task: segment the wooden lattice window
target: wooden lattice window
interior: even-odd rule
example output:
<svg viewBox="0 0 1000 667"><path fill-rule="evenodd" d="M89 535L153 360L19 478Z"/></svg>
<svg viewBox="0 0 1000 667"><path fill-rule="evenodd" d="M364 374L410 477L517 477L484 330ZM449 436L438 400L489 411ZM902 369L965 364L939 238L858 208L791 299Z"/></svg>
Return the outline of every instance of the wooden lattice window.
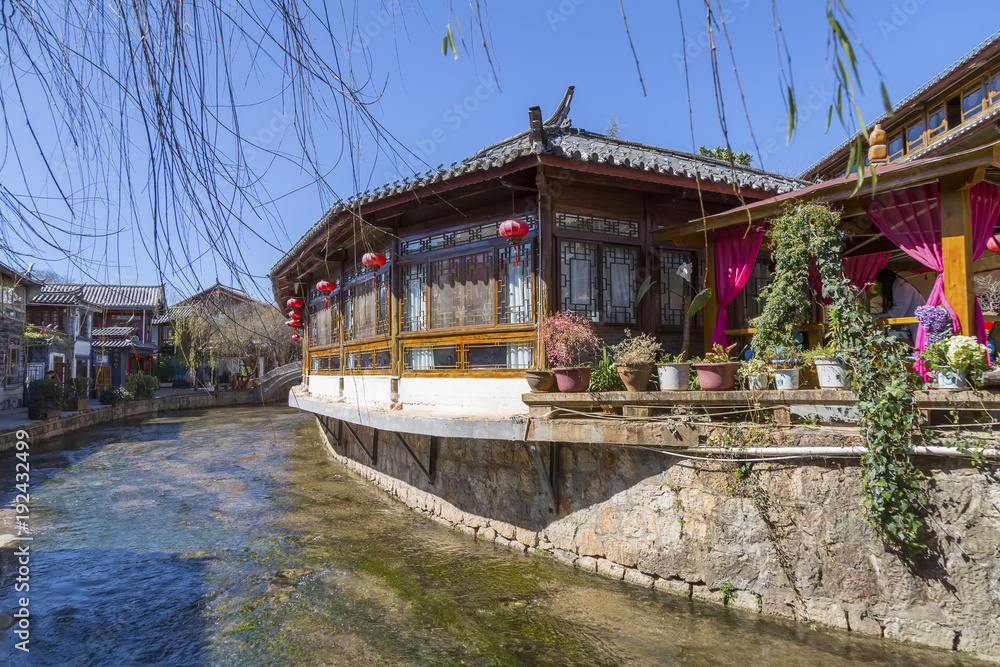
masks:
<svg viewBox="0 0 1000 667"><path fill-rule="evenodd" d="M355 340L388 335L389 329L389 275L387 270L374 275L359 276L359 282L344 291L344 340Z"/></svg>
<svg viewBox="0 0 1000 667"><path fill-rule="evenodd" d="M562 240L560 244L560 295L561 309L568 310L606 324L621 324L628 325L637 323L635 299L637 285L636 276L639 256L638 247Z"/></svg>
<svg viewBox="0 0 1000 667"><path fill-rule="evenodd" d="M888 140L888 162L893 162L901 158L904 152L904 142L902 133L897 133Z"/></svg>
<svg viewBox="0 0 1000 667"><path fill-rule="evenodd" d="M927 134L928 140L932 139L947 131L947 117L945 105L943 103L930 110L928 117L928 127Z"/></svg>
<svg viewBox="0 0 1000 667"><path fill-rule="evenodd" d="M983 111L985 98L982 86L981 85L963 92L962 101L962 121L964 122L974 117Z"/></svg>
<svg viewBox="0 0 1000 667"><path fill-rule="evenodd" d="M911 124L906 127L906 151L909 152L916 150L923 145L925 140L924 135L924 125L922 120ZM892 152L890 147L890 153Z"/></svg>
<svg viewBox="0 0 1000 667"><path fill-rule="evenodd" d="M687 283L678 273L678 269L685 264L690 264L692 268L692 282L697 282L693 272L694 262L694 254L690 252L669 250L660 252L660 321L663 326L682 326L684 315L683 301L685 290L689 289Z"/></svg>
<svg viewBox="0 0 1000 667"><path fill-rule="evenodd" d="M534 359L534 341L530 339L504 339L484 341L480 338L465 338L437 343L421 341L406 342L403 346L403 370L409 372L472 371L481 371L532 368Z"/></svg>

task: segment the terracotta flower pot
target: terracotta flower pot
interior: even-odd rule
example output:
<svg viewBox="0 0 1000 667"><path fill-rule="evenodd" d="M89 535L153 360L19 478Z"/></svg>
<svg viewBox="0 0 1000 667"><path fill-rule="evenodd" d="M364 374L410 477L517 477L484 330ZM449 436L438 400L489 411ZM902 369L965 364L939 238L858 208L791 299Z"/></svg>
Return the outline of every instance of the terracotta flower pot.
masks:
<svg viewBox="0 0 1000 667"><path fill-rule="evenodd" d="M570 368L557 368L553 369L555 374L556 381L559 391L569 393L582 392L586 391L589 385L590 377L592 370L590 367L572 367Z"/></svg>
<svg viewBox="0 0 1000 667"><path fill-rule="evenodd" d="M691 365L696 370L700 386L705 391L715 391L732 389L736 382L736 373L740 365L739 362L727 362L723 363L698 363Z"/></svg>
<svg viewBox="0 0 1000 667"><path fill-rule="evenodd" d="M555 377L552 371L544 370L527 370L525 374L527 382L532 393L550 392L555 382Z"/></svg>
<svg viewBox="0 0 1000 667"><path fill-rule="evenodd" d="M636 392L645 391L653 372L653 365L629 365L617 364L618 373L629 392Z"/></svg>

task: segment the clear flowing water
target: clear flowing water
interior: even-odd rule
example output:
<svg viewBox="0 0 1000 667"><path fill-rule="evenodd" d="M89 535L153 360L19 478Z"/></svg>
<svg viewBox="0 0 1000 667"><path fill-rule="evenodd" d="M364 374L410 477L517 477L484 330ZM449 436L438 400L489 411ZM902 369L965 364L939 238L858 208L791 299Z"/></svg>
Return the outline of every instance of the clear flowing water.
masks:
<svg viewBox="0 0 1000 667"><path fill-rule="evenodd" d="M230 408L94 428L31 448L33 556L30 579L31 628L30 655L11 648L11 664L18 665L555 665L944 665L977 664L974 660L948 652L917 649L724 609L578 572L546 558L518 554L456 534L408 510L327 457L311 417L285 408ZM9 492L16 462L10 452L0 459L0 479ZM0 599L9 610L17 596L7 580Z"/></svg>

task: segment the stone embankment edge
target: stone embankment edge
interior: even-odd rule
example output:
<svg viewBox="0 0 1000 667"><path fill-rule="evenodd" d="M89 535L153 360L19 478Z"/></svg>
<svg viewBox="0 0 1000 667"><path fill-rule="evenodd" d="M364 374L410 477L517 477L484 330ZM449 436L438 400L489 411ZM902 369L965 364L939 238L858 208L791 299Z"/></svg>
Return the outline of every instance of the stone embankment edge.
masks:
<svg viewBox="0 0 1000 667"><path fill-rule="evenodd" d="M214 393L202 391L186 394L178 394L131 402L117 406L108 406L72 414L55 419L40 421L33 421L4 432L0 434L0 451L5 451L15 447L18 433L27 432L29 440L34 443L69 433L92 425L145 416L155 416L160 413L178 410L245 405L259 402L253 390L236 390Z"/></svg>
<svg viewBox="0 0 1000 667"><path fill-rule="evenodd" d="M690 582L680 578L665 578L645 573L636 568L623 565L599 556L582 556L570 550L559 548L550 541L545 531L535 531L461 510L439 497L337 452L317 419L316 425L322 444L334 459L403 504L427 518L447 528L478 540L488 541L516 552L549 557L576 568L630 584L662 591L702 602L707 602L741 611L828 627L833 630L849 632L926 648L948 648L916 640L907 641L900 637L890 637L880 622L855 611L849 612L845 627L829 623L810 614L800 615L782 608L780 604L765 604L761 595L751 590L736 590L726 591L711 588L703 582ZM1000 662L995 656L972 653L978 658L989 661Z"/></svg>

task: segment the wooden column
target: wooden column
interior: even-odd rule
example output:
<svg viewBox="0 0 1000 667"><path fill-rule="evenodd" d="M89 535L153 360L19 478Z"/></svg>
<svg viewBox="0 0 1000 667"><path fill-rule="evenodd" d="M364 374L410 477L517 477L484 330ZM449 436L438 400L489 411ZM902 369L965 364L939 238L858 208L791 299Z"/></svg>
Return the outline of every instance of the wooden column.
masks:
<svg viewBox="0 0 1000 667"><path fill-rule="evenodd" d="M973 264L970 190L973 184L968 178L949 178L940 180L940 194L944 285L945 295L960 319L962 335L975 336L975 309Z"/></svg>
<svg viewBox="0 0 1000 667"><path fill-rule="evenodd" d="M703 309L704 319L704 351L710 350L712 346L712 340L719 313L719 304L715 278L714 237L710 231L706 239L704 264L705 276L705 286L711 290L711 296Z"/></svg>
<svg viewBox="0 0 1000 667"><path fill-rule="evenodd" d="M537 301L537 313L536 332L546 314L556 311L557 285L555 272L557 252L555 247L553 203L544 166L538 165L536 175L538 214L537 254L538 260L535 270L535 293ZM544 350L536 334L535 368L546 368Z"/></svg>
<svg viewBox="0 0 1000 667"><path fill-rule="evenodd" d="M402 369L401 346L399 340L399 334L401 330L401 303L402 293L400 272L398 268L400 257L401 243L398 235L399 229L399 216L393 219L392 231L393 235L391 244L392 260L390 268L388 288L388 296L390 304L389 313L390 320L389 327L391 342L390 350L391 358L391 369L390 374L397 377L401 376Z"/></svg>

